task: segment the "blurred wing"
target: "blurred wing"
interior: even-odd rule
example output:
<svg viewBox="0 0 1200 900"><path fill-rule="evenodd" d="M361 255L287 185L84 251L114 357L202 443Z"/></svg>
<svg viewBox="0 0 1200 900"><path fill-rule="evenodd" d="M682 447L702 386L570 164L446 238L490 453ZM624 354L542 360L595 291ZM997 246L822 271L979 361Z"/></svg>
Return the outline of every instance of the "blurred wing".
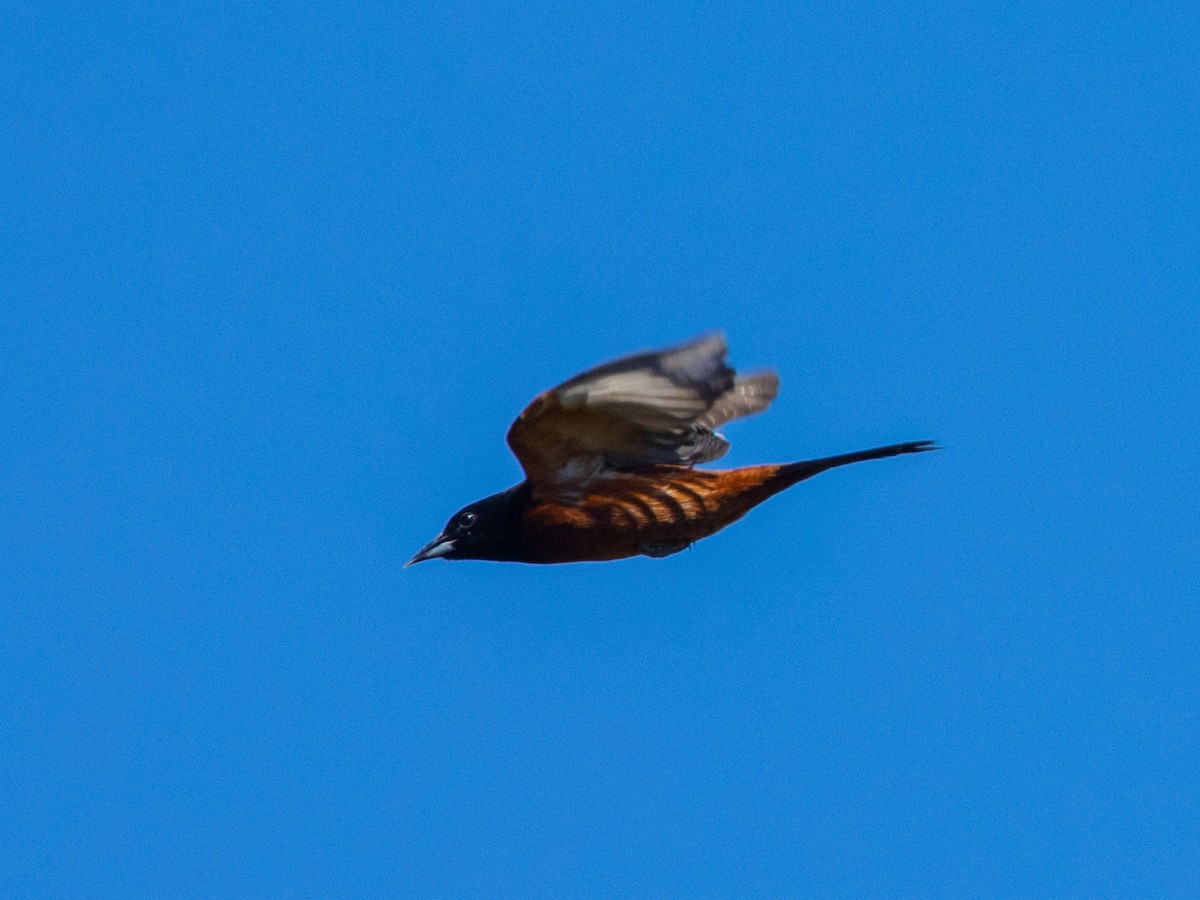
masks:
<svg viewBox="0 0 1200 900"><path fill-rule="evenodd" d="M716 459L728 451L729 443L714 430L727 421L764 410L777 395L778 377L769 372L740 377L725 362L727 348L723 335L714 334L672 349L629 356L590 370L536 397L511 426L507 440L531 482L586 477L607 468L626 469L657 464L691 465Z"/></svg>

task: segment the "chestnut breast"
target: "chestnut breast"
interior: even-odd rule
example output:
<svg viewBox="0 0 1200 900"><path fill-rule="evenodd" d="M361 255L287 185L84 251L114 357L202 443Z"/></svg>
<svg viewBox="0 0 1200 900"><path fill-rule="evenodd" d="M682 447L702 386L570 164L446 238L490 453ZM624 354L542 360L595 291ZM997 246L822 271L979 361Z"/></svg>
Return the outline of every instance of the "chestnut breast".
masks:
<svg viewBox="0 0 1200 900"><path fill-rule="evenodd" d="M524 511L522 522L524 543L546 561L595 561L617 559L641 554L648 545L686 545L717 532L776 491L768 483L779 467L771 465L720 471L694 469L683 466L657 466L607 474L580 482L541 486Z"/></svg>

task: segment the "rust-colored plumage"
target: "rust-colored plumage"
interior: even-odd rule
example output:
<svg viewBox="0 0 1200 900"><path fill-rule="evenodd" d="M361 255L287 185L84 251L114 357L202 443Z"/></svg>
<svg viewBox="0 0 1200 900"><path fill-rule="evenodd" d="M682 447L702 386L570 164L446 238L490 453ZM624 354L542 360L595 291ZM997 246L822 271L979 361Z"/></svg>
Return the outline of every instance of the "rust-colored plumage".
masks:
<svg viewBox="0 0 1200 900"><path fill-rule="evenodd" d="M934 449L931 441L910 442L806 462L712 471L693 467L724 455L730 445L715 429L725 422L764 410L776 396L779 378L771 371L739 377L724 361L727 350L723 336L712 335L669 350L632 356L592 369L536 397L511 426L507 440L527 475L523 483L464 508L409 564L437 557L486 559L542 563L613 560L637 555L666 556L717 532L777 492L829 468L854 462Z"/></svg>

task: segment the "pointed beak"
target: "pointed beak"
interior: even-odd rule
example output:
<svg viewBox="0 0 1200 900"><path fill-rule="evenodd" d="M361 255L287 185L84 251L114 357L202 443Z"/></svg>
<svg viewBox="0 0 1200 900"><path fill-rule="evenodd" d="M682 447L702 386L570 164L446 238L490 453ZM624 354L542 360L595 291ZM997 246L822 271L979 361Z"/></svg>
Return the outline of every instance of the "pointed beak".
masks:
<svg viewBox="0 0 1200 900"><path fill-rule="evenodd" d="M440 557L445 555L453 550L455 546L455 540L444 535L440 535L424 547L403 567L406 568L416 563Z"/></svg>

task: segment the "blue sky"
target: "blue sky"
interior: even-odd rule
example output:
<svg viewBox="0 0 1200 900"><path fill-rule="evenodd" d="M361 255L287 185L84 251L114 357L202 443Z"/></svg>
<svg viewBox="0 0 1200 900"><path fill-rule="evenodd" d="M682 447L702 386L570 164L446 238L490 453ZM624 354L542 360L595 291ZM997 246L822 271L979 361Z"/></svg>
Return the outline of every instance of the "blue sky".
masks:
<svg viewBox="0 0 1200 900"><path fill-rule="evenodd" d="M193 10L25 6L0 34L0 294L3 578L0 885L11 896L503 896L924 897L1197 896L1200 892L1200 488L1200 305L1200 12L1187 4L903 4L548 5L228 4ZM555 567L440 562L400 569L456 508L520 479L502 438L510 420L536 392L606 358L718 329L726 331L736 366L778 368L782 393L768 414L730 426L730 465L803 459L903 440L937 438L945 451L832 471L777 497L725 532L669 559Z"/></svg>

